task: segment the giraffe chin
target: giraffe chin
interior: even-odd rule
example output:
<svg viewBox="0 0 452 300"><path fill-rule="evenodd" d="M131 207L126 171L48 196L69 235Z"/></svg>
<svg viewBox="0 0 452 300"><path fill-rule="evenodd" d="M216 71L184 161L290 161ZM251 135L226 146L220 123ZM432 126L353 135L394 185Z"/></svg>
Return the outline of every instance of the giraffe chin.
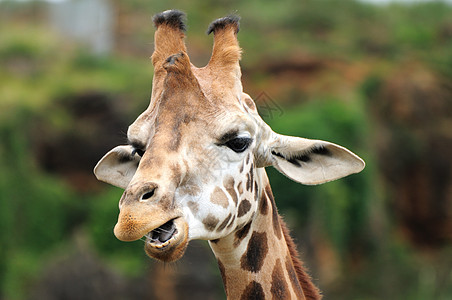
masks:
<svg viewBox="0 0 452 300"><path fill-rule="evenodd" d="M184 254L188 244L188 225L182 216L169 221L158 228L150 232L146 235L145 250L146 254L150 257L165 262L172 262L181 258Z"/></svg>

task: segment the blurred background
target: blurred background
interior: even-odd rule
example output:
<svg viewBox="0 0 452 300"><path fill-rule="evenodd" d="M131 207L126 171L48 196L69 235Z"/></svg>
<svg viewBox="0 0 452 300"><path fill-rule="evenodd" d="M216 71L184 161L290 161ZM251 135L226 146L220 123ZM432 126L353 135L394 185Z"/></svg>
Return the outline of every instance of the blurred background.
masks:
<svg viewBox="0 0 452 300"><path fill-rule="evenodd" d="M192 242L184 258L174 264L161 264L146 258L141 241L126 243L116 240L112 232L118 213L118 203L122 190L97 181L92 172L94 165L110 148L125 143L127 127L148 106L153 70L149 58L153 50L152 14L169 9L181 9L188 14L187 45L192 61L200 67L207 63L211 53L212 37L205 34L208 24L216 18L237 12L242 18L239 39L244 52L242 62L244 88L255 100L264 119L279 133L326 140L345 146L365 159L367 166L362 173L320 186L303 186L292 182L269 167L268 171L279 210L291 228L302 258L327 299L452 299L452 7L450 3L433 1L370 2L323 0L180 1L130 0L4 1L0 2L0 299L225 299L220 275L213 255L205 241Z"/></svg>

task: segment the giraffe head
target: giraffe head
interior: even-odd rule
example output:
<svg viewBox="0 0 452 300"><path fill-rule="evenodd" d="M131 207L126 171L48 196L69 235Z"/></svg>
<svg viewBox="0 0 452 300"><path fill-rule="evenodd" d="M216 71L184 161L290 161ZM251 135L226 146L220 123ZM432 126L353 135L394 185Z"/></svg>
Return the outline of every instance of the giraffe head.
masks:
<svg viewBox="0 0 452 300"><path fill-rule="evenodd" d="M114 231L117 238L124 241L131 241L146 237L145 251L150 256L163 261L175 261L183 255L189 240L196 239L214 240L222 238L241 228L252 219L257 212L260 181L255 170L271 165L287 176L298 182L306 184L319 184L361 171L365 165L361 159L346 149L328 142L278 135L259 116L253 100L242 91L240 64L241 50L237 41L239 18L232 16L216 20L209 26L208 33L214 33L213 53L207 67L197 68L191 64L185 48L183 14L178 11L166 11L155 16L155 48L152 58L154 69L153 85L150 105L128 129L129 144L116 147L109 152L99 161L94 171L98 179L125 189L119 203L120 213Z"/></svg>

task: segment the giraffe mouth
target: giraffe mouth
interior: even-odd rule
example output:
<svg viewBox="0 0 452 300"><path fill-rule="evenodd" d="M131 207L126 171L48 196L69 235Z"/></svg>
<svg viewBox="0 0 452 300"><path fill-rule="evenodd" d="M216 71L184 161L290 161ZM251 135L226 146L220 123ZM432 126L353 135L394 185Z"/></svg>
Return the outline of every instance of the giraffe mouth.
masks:
<svg viewBox="0 0 452 300"><path fill-rule="evenodd" d="M172 219L159 227L149 232L146 236L147 241L150 245L151 246L160 249L167 246L171 243L171 239L172 239L177 235L178 231L176 226L174 222L175 219Z"/></svg>
<svg viewBox="0 0 452 300"><path fill-rule="evenodd" d="M175 261L182 257L188 244L188 225L183 217L178 217L168 221L157 228L154 229L144 236L146 237L145 249L146 253L151 257L162 261L169 262Z"/></svg>

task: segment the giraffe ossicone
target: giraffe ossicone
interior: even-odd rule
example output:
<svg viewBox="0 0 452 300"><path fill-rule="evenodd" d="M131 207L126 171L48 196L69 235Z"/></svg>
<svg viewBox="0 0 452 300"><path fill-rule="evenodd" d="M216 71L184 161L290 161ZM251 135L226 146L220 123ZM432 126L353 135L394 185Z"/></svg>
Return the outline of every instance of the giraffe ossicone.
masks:
<svg viewBox="0 0 452 300"><path fill-rule="evenodd" d="M119 240L130 241L146 238L145 251L151 257L167 262L174 261L182 257L189 241L195 239L207 239L217 259L228 299L247 299L251 294L254 298L297 299L320 299L320 294L298 260L295 246L277 210L264 167L273 166L291 179L304 184L319 184L362 171L365 165L362 159L343 147L324 141L285 136L276 133L260 118L253 100L242 90L240 65L241 51L238 43L239 17L231 16L216 20L209 26L208 33L214 33L214 44L211 58L206 67L198 68L191 64L184 42L185 16L181 11L170 10L156 15L153 19L156 28L155 47L152 57L154 72L152 92L149 106L128 129L128 145L118 146L106 154L95 167L94 172L98 179L125 189L119 203L120 212L114 233Z"/></svg>

